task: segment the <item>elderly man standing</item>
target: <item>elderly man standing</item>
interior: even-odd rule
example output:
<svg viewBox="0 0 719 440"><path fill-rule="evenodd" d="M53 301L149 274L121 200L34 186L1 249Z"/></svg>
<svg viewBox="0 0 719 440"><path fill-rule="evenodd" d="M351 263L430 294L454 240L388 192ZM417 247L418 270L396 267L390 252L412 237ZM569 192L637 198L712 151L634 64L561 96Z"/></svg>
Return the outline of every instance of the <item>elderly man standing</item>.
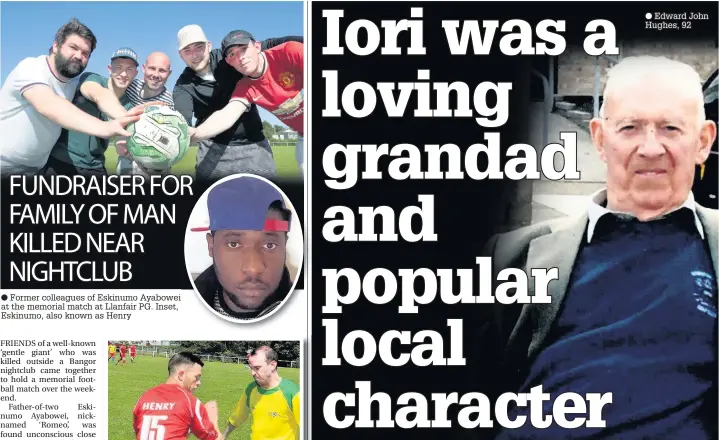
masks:
<svg viewBox="0 0 719 440"><path fill-rule="evenodd" d="M497 359L496 370L482 372L492 379L480 387L494 394L509 392L525 393L539 385L550 397L543 402L544 414L550 414L554 400L563 393L613 393L612 401L603 403L601 415L607 427L564 429L554 423L542 430L527 422L522 428L500 432L498 438L586 438L593 435L603 438L716 438L717 392L717 248L719 237L717 212L696 204L691 191L696 166L706 160L716 135L716 123L705 119L700 78L691 66L659 57L625 58L609 72L600 117L590 122L592 140L608 170L605 188L592 196L583 215L541 223L494 237L488 244L496 273L505 268L518 268L530 275L533 269L558 268L558 278L547 287L552 303L499 305L481 342L482 359ZM529 414L527 407L509 409L509 420Z"/></svg>

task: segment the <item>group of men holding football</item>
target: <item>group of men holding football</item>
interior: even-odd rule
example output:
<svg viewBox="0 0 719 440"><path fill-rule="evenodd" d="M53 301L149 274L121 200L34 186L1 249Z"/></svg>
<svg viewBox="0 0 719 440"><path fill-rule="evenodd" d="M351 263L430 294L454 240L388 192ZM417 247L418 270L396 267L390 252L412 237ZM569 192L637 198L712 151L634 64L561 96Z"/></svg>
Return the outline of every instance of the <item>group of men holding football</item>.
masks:
<svg viewBox="0 0 719 440"><path fill-rule="evenodd" d="M178 31L178 53L186 65L171 94L165 86L171 72L170 58L163 52L150 53L142 66L143 78L137 78L139 63L137 53L126 47L117 49L110 58L108 77L84 71L97 44L97 39L91 30L76 18L59 28L49 54L24 59L9 73L0 93L0 130L5 137L0 154L0 173L3 177L15 174L106 174L105 155L110 139L115 138L119 159L117 169L118 174L167 174L170 170L150 170L133 161L126 147L127 125L138 120L148 104L170 105L187 119L192 142L198 143L195 176L197 180L212 182L233 174L250 173L272 178L277 172L272 150L264 132L257 105L267 110L299 134L296 156L301 173L303 169L304 74L303 37L295 36L257 41L251 33L241 30L230 31L215 50L199 25L187 25Z"/></svg>

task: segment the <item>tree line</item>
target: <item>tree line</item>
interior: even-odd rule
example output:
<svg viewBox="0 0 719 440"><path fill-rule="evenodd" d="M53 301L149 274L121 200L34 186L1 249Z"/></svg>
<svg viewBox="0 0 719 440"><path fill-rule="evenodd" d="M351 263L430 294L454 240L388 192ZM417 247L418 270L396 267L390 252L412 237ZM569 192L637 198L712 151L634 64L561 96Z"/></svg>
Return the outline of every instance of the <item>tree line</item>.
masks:
<svg viewBox="0 0 719 440"><path fill-rule="evenodd" d="M176 351L189 351L197 354L201 354L223 356L244 356L247 352L264 345L272 347L278 354L279 360L290 361L299 361L300 355L300 346L298 341L181 341L178 346L174 347Z"/></svg>
<svg viewBox="0 0 719 440"><path fill-rule="evenodd" d="M274 135L279 133L285 129L286 128L281 125L273 125L269 122L267 121L263 121L263 130L265 135L267 139L272 140Z"/></svg>

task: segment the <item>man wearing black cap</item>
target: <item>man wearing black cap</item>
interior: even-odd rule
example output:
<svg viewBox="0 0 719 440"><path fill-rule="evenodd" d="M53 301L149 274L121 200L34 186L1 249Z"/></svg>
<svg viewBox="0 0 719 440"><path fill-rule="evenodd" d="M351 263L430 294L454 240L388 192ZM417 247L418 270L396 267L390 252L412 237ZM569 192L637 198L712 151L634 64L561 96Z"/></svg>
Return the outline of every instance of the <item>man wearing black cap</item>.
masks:
<svg viewBox="0 0 719 440"><path fill-rule="evenodd" d="M210 227L191 228L192 231L210 231L207 235L208 252L214 264L203 272L195 281L195 287L207 304L220 315L242 320L250 320L265 316L277 308L291 292L293 282L286 264L286 245L290 228L291 212L286 208L283 197L273 186L261 179L249 176L243 176L222 183L212 188L207 198Z"/></svg>
<svg viewBox="0 0 719 440"><path fill-rule="evenodd" d="M271 112L300 136L300 140L296 146L296 157L301 173L303 169L304 102L304 44L297 42L287 42L270 49L263 51L260 44L249 32L242 30L231 31L223 40L222 49L226 62L245 76L238 82L227 106L214 114L192 133L195 139L204 139L232 125L254 104Z"/></svg>
<svg viewBox="0 0 719 440"><path fill-rule="evenodd" d="M193 113L196 120L195 127L203 124L214 112L223 108L227 105L237 83L243 76L224 61L221 49L213 50L202 29L197 25L187 25L178 32L178 48L180 56L188 66L178 79L173 92L175 107L187 120L192 126ZM249 173L272 177L276 174L276 167L270 145L263 132L263 124L256 106L251 105L249 110L222 132L201 141L197 153L196 179L207 181L215 181L232 174ZM272 38L264 40L261 45L264 50L289 41L303 42L303 36L290 36L282 38Z"/></svg>
<svg viewBox="0 0 719 440"><path fill-rule="evenodd" d="M84 73L79 80L79 87L71 103L86 113L99 119L118 118L123 116L133 105L126 94L126 90L138 73L138 62L136 53L131 48L120 48L113 53L108 67L109 79L94 73ZM63 129L59 138L52 150L46 164L41 171L41 174L73 175L78 174L91 175L96 174L105 175L105 152L108 147L108 140L76 131Z"/></svg>

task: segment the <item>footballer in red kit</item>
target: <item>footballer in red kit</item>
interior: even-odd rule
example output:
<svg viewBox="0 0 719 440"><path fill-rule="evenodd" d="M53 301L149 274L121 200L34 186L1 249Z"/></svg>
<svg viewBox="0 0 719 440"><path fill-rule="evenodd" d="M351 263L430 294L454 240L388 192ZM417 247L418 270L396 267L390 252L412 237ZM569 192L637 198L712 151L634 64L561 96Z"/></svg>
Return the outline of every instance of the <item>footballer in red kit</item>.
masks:
<svg viewBox="0 0 719 440"><path fill-rule="evenodd" d="M127 348L124 344L120 346L120 358L118 361L116 365L119 364L120 364L121 361L124 366L126 364L126 360Z"/></svg>
<svg viewBox="0 0 719 440"><path fill-rule="evenodd" d="M131 362L134 363L134 359L136 356L136 347L135 345L131 345L130 348L130 354Z"/></svg>
<svg viewBox="0 0 719 440"><path fill-rule="evenodd" d="M144 393L136 403L133 413L135 434L137 440L186 440L191 433L200 440L223 440L223 436L217 429L218 408L215 402L203 403L192 393L199 387L203 364L199 357L191 353L184 352L173 355L168 364L169 376L167 382L152 388Z"/></svg>

